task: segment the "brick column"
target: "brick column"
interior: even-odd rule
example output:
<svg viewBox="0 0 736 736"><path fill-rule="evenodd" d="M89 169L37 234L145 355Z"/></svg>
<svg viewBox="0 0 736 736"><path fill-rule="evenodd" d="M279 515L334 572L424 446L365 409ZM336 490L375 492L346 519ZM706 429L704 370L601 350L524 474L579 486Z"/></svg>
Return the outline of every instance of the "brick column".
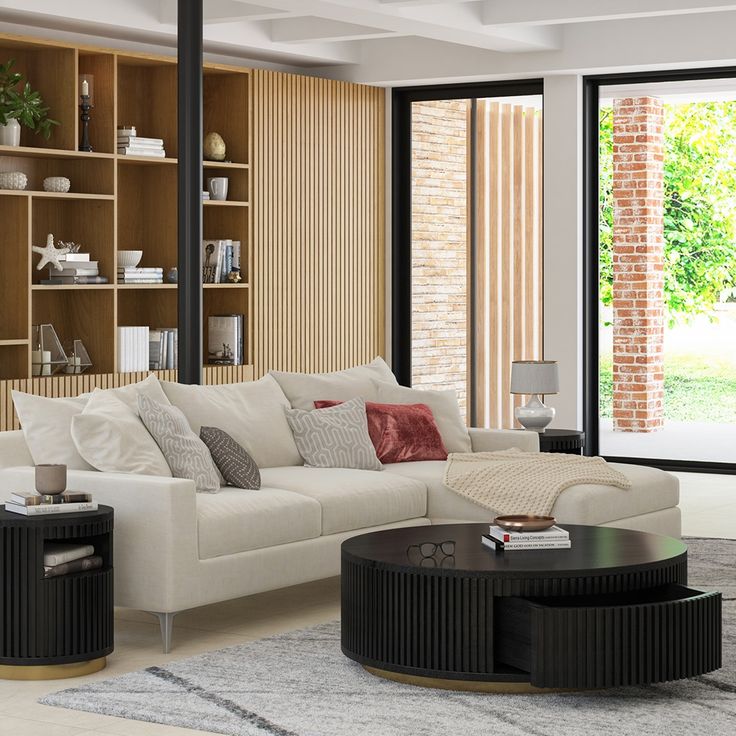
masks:
<svg viewBox="0 0 736 736"><path fill-rule="evenodd" d="M663 255L664 251L663 216L664 208L663 175L664 146L663 141L663 106L660 99L652 97L617 99L614 104L613 129L613 189L614 211L613 262L613 430L632 432L652 432L663 427L664 375L663 371L664 305Z"/></svg>

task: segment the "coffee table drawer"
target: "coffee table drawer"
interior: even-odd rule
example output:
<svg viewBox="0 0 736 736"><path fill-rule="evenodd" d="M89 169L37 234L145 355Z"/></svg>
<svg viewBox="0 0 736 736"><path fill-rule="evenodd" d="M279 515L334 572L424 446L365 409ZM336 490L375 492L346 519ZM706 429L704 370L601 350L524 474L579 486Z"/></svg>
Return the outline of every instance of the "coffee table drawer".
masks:
<svg viewBox="0 0 736 736"><path fill-rule="evenodd" d="M593 596L532 598L495 598L495 652L496 660L529 672L531 684L540 687L577 688L598 688L658 682L695 676L721 667L721 594L704 592L674 584L632 593Z"/></svg>

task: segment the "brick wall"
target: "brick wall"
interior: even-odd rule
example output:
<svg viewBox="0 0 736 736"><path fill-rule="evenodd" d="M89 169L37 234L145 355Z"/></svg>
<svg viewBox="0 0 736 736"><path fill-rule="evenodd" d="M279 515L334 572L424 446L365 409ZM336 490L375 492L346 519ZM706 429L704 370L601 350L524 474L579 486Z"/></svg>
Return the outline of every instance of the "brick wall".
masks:
<svg viewBox="0 0 736 736"><path fill-rule="evenodd" d="M462 411L466 411L467 391L467 312L468 306L467 259L467 133L468 100L421 102L412 105L412 382L414 387L429 389L453 388L457 391Z"/></svg>
<svg viewBox="0 0 736 736"><path fill-rule="evenodd" d="M663 426L664 375L663 370L664 308L663 254L664 250L663 217L663 168L664 154L662 101L657 98L640 97L616 100L614 104L613 131L613 188L614 210L613 259L613 422L615 431L654 432Z"/></svg>

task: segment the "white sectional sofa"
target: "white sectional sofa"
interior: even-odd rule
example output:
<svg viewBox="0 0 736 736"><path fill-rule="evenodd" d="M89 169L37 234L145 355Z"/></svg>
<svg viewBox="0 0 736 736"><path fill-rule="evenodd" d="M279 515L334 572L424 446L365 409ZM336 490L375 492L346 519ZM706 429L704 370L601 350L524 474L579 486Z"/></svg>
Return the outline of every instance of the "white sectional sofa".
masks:
<svg viewBox="0 0 736 736"><path fill-rule="evenodd" d="M294 464L261 468L262 488L253 492L224 486L218 494L197 493L192 480L70 469L68 487L93 493L96 501L115 508L115 604L156 613L160 618L165 651L170 647L173 616L182 610L340 574L340 544L350 536L380 529L456 521L487 521L493 514L444 487L442 480L445 463L439 460L386 465L382 472L336 468L312 468ZM657 469L640 466L617 465L633 484L629 491L606 486L573 486L560 495L552 511L560 522L616 526L679 536L678 479ZM0 500L5 500L11 491L33 489L33 460L22 431L0 433ZM538 451L538 435L522 431L470 429L472 451L491 451L514 447L529 451ZM250 428L261 438L269 436L278 417L269 418L262 405L250 418L259 417L260 425ZM185 387L188 392L254 393L254 383L220 389ZM343 385L335 390L334 398L348 398ZM179 408L191 411L191 401ZM166 393L172 398L179 388Z"/></svg>

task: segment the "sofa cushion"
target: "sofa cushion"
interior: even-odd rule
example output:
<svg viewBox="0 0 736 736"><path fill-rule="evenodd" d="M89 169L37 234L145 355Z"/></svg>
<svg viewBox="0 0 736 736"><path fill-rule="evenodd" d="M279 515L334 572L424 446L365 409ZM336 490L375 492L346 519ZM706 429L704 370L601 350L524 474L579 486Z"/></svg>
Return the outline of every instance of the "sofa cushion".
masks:
<svg viewBox="0 0 736 736"><path fill-rule="evenodd" d="M381 471L382 466L377 457L368 429L365 401L361 398L356 398L332 407L318 410L286 409L287 419L291 427L296 444L306 466L322 468L350 468Z"/></svg>
<svg viewBox="0 0 736 736"><path fill-rule="evenodd" d="M259 490L261 484L260 473L256 463L243 447L224 431L217 428L203 426L200 430L200 438L208 448L215 464L227 485L248 490Z"/></svg>
<svg viewBox="0 0 736 736"><path fill-rule="evenodd" d="M448 453L463 453L472 451L471 439L466 425L461 415L456 393L453 389L440 391L413 389L388 383L377 381L376 386L378 396L377 402L393 404L426 404L431 410L440 433L445 448Z"/></svg>
<svg viewBox="0 0 736 736"><path fill-rule="evenodd" d="M278 382L293 408L309 410L313 409L315 400L347 400L360 397L366 400L377 401L377 390L373 380L396 384L396 380L388 365L379 357L368 364L330 373L317 373L311 374L276 371L271 371L270 375Z"/></svg>
<svg viewBox="0 0 736 736"><path fill-rule="evenodd" d="M202 426L216 427L226 432L251 455L259 468L290 465L302 465L302 459L296 447L284 410L289 407L289 403L275 380L268 375L258 381L206 386L162 382L163 389L171 402L183 411L193 431L198 435Z"/></svg>
<svg viewBox="0 0 736 736"><path fill-rule="evenodd" d="M205 559L299 541L321 536L321 508L319 502L303 495L265 485L258 491L245 491L228 487L222 488L218 494L197 494L199 557Z"/></svg>
<svg viewBox="0 0 736 736"><path fill-rule="evenodd" d="M322 509L322 534L324 535L405 520L424 516L426 511L426 487L423 482L390 474L351 469L295 467L262 469L262 482L267 485L287 489L318 501Z"/></svg>
<svg viewBox="0 0 736 736"><path fill-rule="evenodd" d="M611 463L614 467L625 475L633 485L628 491L609 486L584 484L570 487L560 494L551 512L561 523L600 524L669 508L677 505L679 498L679 484L677 478L660 470L645 466L630 465ZM427 485L427 516L436 521L462 520L467 521L485 521L494 516L492 512L455 493L446 487L442 481L446 464L442 462L418 462L385 465L383 475L395 474L420 480Z"/></svg>

